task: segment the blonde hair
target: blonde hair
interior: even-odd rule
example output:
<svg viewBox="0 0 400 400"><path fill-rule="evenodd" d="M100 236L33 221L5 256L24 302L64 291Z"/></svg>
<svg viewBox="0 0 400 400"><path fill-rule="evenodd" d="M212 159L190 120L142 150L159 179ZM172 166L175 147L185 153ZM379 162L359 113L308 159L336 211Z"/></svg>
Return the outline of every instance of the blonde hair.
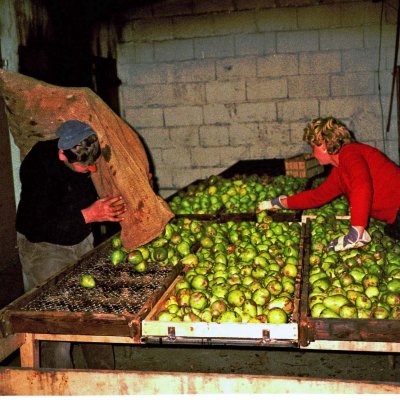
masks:
<svg viewBox="0 0 400 400"><path fill-rule="evenodd" d="M342 146L356 141L351 132L343 122L333 117L328 117L324 118L320 117L314 119L305 127L304 131L303 140L308 142L311 145L319 146L324 143L325 143L328 153L332 155L338 153Z"/></svg>

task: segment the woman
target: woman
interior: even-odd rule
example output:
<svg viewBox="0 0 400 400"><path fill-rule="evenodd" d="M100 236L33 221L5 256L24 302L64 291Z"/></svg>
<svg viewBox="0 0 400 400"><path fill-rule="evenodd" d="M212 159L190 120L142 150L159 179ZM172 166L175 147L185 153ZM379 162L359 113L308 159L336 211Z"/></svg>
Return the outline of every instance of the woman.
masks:
<svg viewBox="0 0 400 400"><path fill-rule="evenodd" d="M306 191L289 197L283 196L274 199L261 202L257 211L268 210L276 210L282 208L296 209L315 208L327 203L343 194L350 204L351 226L349 233L331 242L328 248L339 251L362 246L368 243L371 239L366 230L370 216L387 222L386 233L396 239L400 239L400 168L393 162L377 149L365 144L357 143L349 130L344 123L332 117L314 119L305 127L303 139L311 145L315 158L323 165L331 164L333 168L326 180L316 189Z"/></svg>

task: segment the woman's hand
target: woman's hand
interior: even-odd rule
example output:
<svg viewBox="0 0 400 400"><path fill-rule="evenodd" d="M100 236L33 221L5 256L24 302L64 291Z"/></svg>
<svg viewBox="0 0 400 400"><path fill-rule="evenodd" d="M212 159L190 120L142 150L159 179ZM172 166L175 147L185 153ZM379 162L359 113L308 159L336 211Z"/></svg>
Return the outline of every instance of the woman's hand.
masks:
<svg viewBox="0 0 400 400"><path fill-rule="evenodd" d="M371 237L365 229L364 227L358 226L351 226L351 227L347 235L342 236L336 239L329 244L328 250L340 251L361 247L367 244L371 241Z"/></svg>
<svg viewBox="0 0 400 400"><path fill-rule="evenodd" d="M82 210L82 213L86 223L107 221L118 222L124 220L123 215L126 211L126 206L121 196L113 197L109 196L98 200L91 205L87 208Z"/></svg>

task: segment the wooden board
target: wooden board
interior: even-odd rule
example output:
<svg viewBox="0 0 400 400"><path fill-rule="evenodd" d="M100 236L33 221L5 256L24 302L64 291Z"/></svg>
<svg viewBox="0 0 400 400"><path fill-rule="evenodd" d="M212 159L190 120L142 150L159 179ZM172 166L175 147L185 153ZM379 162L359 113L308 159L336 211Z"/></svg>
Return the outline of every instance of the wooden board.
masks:
<svg viewBox="0 0 400 400"><path fill-rule="evenodd" d="M0 393L4 395L53 395L81 395L146 395L213 394L242 395L257 394L261 395L272 394L328 394L398 394L400 390L400 384L393 382L382 383L369 381L358 381L350 380L342 381L331 379L305 378L282 376L269 376L234 374L162 372L97 371L69 370L56 370L42 371L34 369L10 369L0 368Z"/></svg>

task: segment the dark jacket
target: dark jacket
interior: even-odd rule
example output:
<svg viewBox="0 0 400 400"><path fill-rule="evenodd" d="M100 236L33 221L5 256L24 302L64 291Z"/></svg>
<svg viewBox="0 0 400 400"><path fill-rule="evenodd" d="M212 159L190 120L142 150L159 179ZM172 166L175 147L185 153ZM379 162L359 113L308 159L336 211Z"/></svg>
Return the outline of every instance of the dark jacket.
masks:
<svg viewBox="0 0 400 400"><path fill-rule="evenodd" d="M47 242L62 245L75 245L82 241L91 231L91 225L85 223L81 210L91 205L97 198L97 194L89 173L78 173L67 167L58 157L57 140L49 140L36 143L23 161L20 168L21 194L17 212L16 225L16 230L22 234L31 242Z"/></svg>

